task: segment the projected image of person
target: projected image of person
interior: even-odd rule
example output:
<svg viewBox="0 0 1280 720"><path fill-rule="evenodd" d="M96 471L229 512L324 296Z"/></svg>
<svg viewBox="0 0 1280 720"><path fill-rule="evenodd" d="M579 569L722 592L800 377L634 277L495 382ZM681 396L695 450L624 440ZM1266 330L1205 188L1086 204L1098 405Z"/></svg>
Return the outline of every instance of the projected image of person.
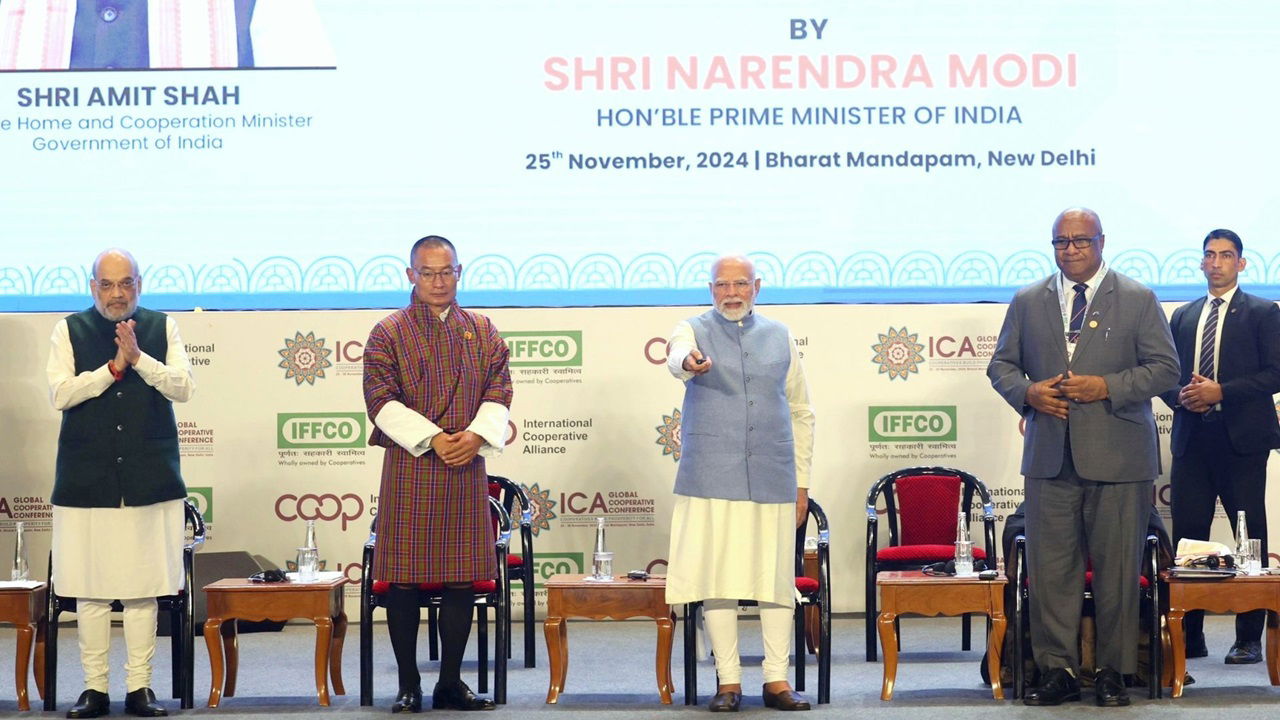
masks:
<svg viewBox="0 0 1280 720"><path fill-rule="evenodd" d="M1209 286L1207 294L1176 309L1170 322L1183 372L1177 387L1161 397L1175 411L1172 430L1171 509L1175 542L1183 538L1208 540L1219 497L1235 532L1238 512L1245 512L1249 537L1261 540L1264 567L1267 562L1266 468L1271 449L1280 447L1280 429L1272 396L1280 390L1280 310L1274 302L1242 291L1237 279L1247 265L1240 236L1229 229L1215 229L1203 240L1201 268ZM1262 661L1261 638L1267 611L1259 610L1236 615L1235 641L1225 658L1226 664L1254 664ZM1203 632L1203 611L1193 611L1184 618L1186 657L1205 657L1208 653Z"/></svg>
<svg viewBox="0 0 1280 720"><path fill-rule="evenodd" d="M386 448L379 497L373 570L375 578L392 584L386 599L387 625L398 668L399 690L392 712L420 712L422 697L416 651L420 613L417 584L442 583L445 587L439 617L441 671L432 695L432 707L462 710L492 710L493 701L475 696L461 679L460 669L472 622L473 582L497 577L494 534L489 515L486 459L502 451L512 397L507 347L488 317L459 308L455 300L462 271L453 244L441 236L426 236L413 245L406 274L413 286L409 305L375 325L365 346L363 388L368 415L375 427L368 443Z"/></svg>
<svg viewBox="0 0 1280 720"><path fill-rule="evenodd" d="M1179 365L1167 323L1153 292L1103 263L1105 237L1098 215L1089 209L1071 208L1058 215L1052 227L1052 246L1060 272L1020 289L1009 305L987 373L995 389L1026 421L1021 469L1024 474L1032 649L1042 682L1023 696L1026 705L1056 705L1080 698L1079 631L1087 562L1091 564L1096 623L1095 701L1100 707L1129 705L1123 676L1137 672L1140 562L1158 461L1157 437L1150 399L1176 385Z"/></svg>
<svg viewBox="0 0 1280 720"><path fill-rule="evenodd" d="M135 69L192 69L294 67L334 67L334 53L312 0L0 0L0 70Z"/></svg>
<svg viewBox="0 0 1280 720"><path fill-rule="evenodd" d="M78 634L86 688L66 717L94 718L109 713L108 654L111 632L111 601L121 600L126 649L126 713L144 717L166 716L150 687L158 616L157 596L177 594L183 586L184 500L188 496L180 472L178 433L172 402L187 402L195 389L190 364L174 318L138 306L142 280L133 256L115 248L101 253L94 263L90 286L95 306L58 321L52 334L47 373L53 407L63 413L53 491L52 579L58 594L76 598Z"/></svg>
<svg viewBox="0 0 1280 720"><path fill-rule="evenodd" d="M806 518L813 437L814 416L799 356L787 327L756 313L753 306L762 285L751 260L741 256L723 256L713 263L710 287L714 308L677 325L668 342L668 370L686 385L682 416L682 451L674 488L676 499L671 529L666 599L671 605L703 601L705 622L714 653L719 686L708 707L713 712L738 711L742 693L737 624L738 600L757 600L764 643L763 704L782 710L810 710L810 702L793 690L787 680L794 605L795 528Z"/></svg>

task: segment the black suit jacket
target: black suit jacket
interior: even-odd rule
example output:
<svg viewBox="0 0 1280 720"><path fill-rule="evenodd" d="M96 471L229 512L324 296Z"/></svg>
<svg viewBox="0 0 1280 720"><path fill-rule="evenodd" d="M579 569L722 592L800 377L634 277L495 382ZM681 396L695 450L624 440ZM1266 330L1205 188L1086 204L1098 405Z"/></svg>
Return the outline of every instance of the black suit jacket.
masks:
<svg viewBox="0 0 1280 720"><path fill-rule="evenodd" d="M1226 425L1231 446L1235 452L1245 454L1261 452L1280 447L1280 429L1273 395L1280 391L1280 309L1274 302L1237 290L1229 305L1219 310L1222 325L1217 378L1222 387L1221 418ZM1181 365L1179 388L1189 383L1201 340L1195 334L1206 296L1177 308L1170 322ZM1178 389L1160 395L1175 412L1172 433L1172 455L1179 458L1185 452L1194 423L1202 422L1199 415L1177 405Z"/></svg>

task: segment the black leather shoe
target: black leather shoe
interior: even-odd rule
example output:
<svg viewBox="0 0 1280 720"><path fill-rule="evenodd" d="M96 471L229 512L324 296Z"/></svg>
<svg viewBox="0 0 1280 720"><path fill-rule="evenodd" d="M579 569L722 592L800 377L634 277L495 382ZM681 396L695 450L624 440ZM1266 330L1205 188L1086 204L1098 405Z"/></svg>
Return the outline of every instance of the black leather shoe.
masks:
<svg viewBox="0 0 1280 720"><path fill-rule="evenodd" d="M730 691L715 694L709 703L708 708L710 712L738 712L740 708L741 698L741 693Z"/></svg>
<svg viewBox="0 0 1280 720"><path fill-rule="evenodd" d="M421 687L416 687L408 690L401 690L398 694L391 708L392 713L400 713L404 712L415 713L421 712L423 703Z"/></svg>
<svg viewBox="0 0 1280 720"><path fill-rule="evenodd" d="M497 707L491 699L476 696L464 682L458 681L454 683L446 684L437 683L433 691L432 709L447 709L467 711L482 711L493 710Z"/></svg>
<svg viewBox="0 0 1280 720"><path fill-rule="evenodd" d="M1120 707L1129 706L1130 702L1124 682L1123 676L1119 672L1105 667L1098 670L1094 678L1095 700L1098 707Z"/></svg>
<svg viewBox="0 0 1280 720"><path fill-rule="evenodd" d="M1261 645L1259 641L1251 641L1239 642L1234 643L1224 660L1225 664L1255 664L1262 661L1261 649Z"/></svg>
<svg viewBox="0 0 1280 720"><path fill-rule="evenodd" d="M1187 636L1185 642L1185 657L1188 659L1205 657L1209 654L1203 633L1200 633L1196 636Z"/></svg>
<svg viewBox="0 0 1280 720"><path fill-rule="evenodd" d="M807 711L811 709L809 701L801 695L790 689L777 693L772 693L766 689L762 689L763 704L767 707L785 711Z"/></svg>
<svg viewBox="0 0 1280 720"><path fill-rule="evenodd" d="M110 697L105 693L90 689L84 691L79 697L76 703L66 714L66 718L95 718L109 714L110 708Z"/></svg>
<svg viewBox="0 0 1280 720"><path fill-rule="evenodd" d="M1030 706L1056 706L1068 700L1081 700L1079 681L1063 668L1055 668L1049 670L1045 673L1041 685L1029 691L1024 695L1023 704Z"/></svg>
<svg viewBox="0 0 1280 720"><path fill-rule="evenodd" d="M164 717L168 715L167 710L157 703L155 693L148 687L143 687L128 693L125 698L125 711L132 715L140 717Z"/></svg>

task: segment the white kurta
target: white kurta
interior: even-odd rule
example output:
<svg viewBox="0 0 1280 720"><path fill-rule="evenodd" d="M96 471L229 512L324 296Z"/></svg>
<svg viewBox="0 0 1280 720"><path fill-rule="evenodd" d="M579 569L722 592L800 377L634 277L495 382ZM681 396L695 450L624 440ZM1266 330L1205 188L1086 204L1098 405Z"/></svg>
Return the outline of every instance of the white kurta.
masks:
<svg viewBox="0 0 1280 720"><path fill-rule="evenodd" d="M678 496L673 514L668 563L666 601L674 605L714 598L746 599L790 606L795 598L795 503L772 503ZM792 338L788 334L791 358L784 389L791 411L798 488L808 489L812 456L814 416L800 359ZM685 382L694 375L681 367L689 352L697 348L692 326L686 321L678 323L668 343L668 369L678 379Z"/></svg>
<svg viewBox="0 0 1280 720"><path fill-rule="evenodd" d="M183 500L172 500L146 506L110 508L90 508L54 506L52 546L55 590L62 596L107 599L129 599L175 594L184 582L181 555L185 537ZM47 369L52 404L61 411L103 394L115 382L105 362L98 368L75 375L74 355L65 319L56 325L51 338L52 348ZM172 401L183 402L191 397L194 387L190 363L173 317L166 318L167 352L163 363L145 353L131 371L137 371L144 381Z"/></svg>

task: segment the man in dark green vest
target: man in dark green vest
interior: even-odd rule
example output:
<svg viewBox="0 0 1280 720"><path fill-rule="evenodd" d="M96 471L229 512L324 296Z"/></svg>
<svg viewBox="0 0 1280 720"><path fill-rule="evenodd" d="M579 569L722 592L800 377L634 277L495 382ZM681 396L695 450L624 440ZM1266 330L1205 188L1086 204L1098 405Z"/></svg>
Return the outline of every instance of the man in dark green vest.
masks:
<svg viewBox="0 0 1280 720"><path fill-rule="evenodd" d="M90 285L95 307L66 317L55 326L47 369L53 406L63 413L53 493L53 582L58 594L77 598L78 632L86 689L66 717L94 718L109 713L107 660L110 636L110 602L120 600L124 607L123 622L127 651L125 712L142 717L166 716L150 687L158 610L155 597L177 593L183 586L184 499L187 493L179 471L178 433L171 402L186 402L195 390L190 364L173 318L137 306L142 280L135 260L126 250L110 249L97 256Z"/></svg>

